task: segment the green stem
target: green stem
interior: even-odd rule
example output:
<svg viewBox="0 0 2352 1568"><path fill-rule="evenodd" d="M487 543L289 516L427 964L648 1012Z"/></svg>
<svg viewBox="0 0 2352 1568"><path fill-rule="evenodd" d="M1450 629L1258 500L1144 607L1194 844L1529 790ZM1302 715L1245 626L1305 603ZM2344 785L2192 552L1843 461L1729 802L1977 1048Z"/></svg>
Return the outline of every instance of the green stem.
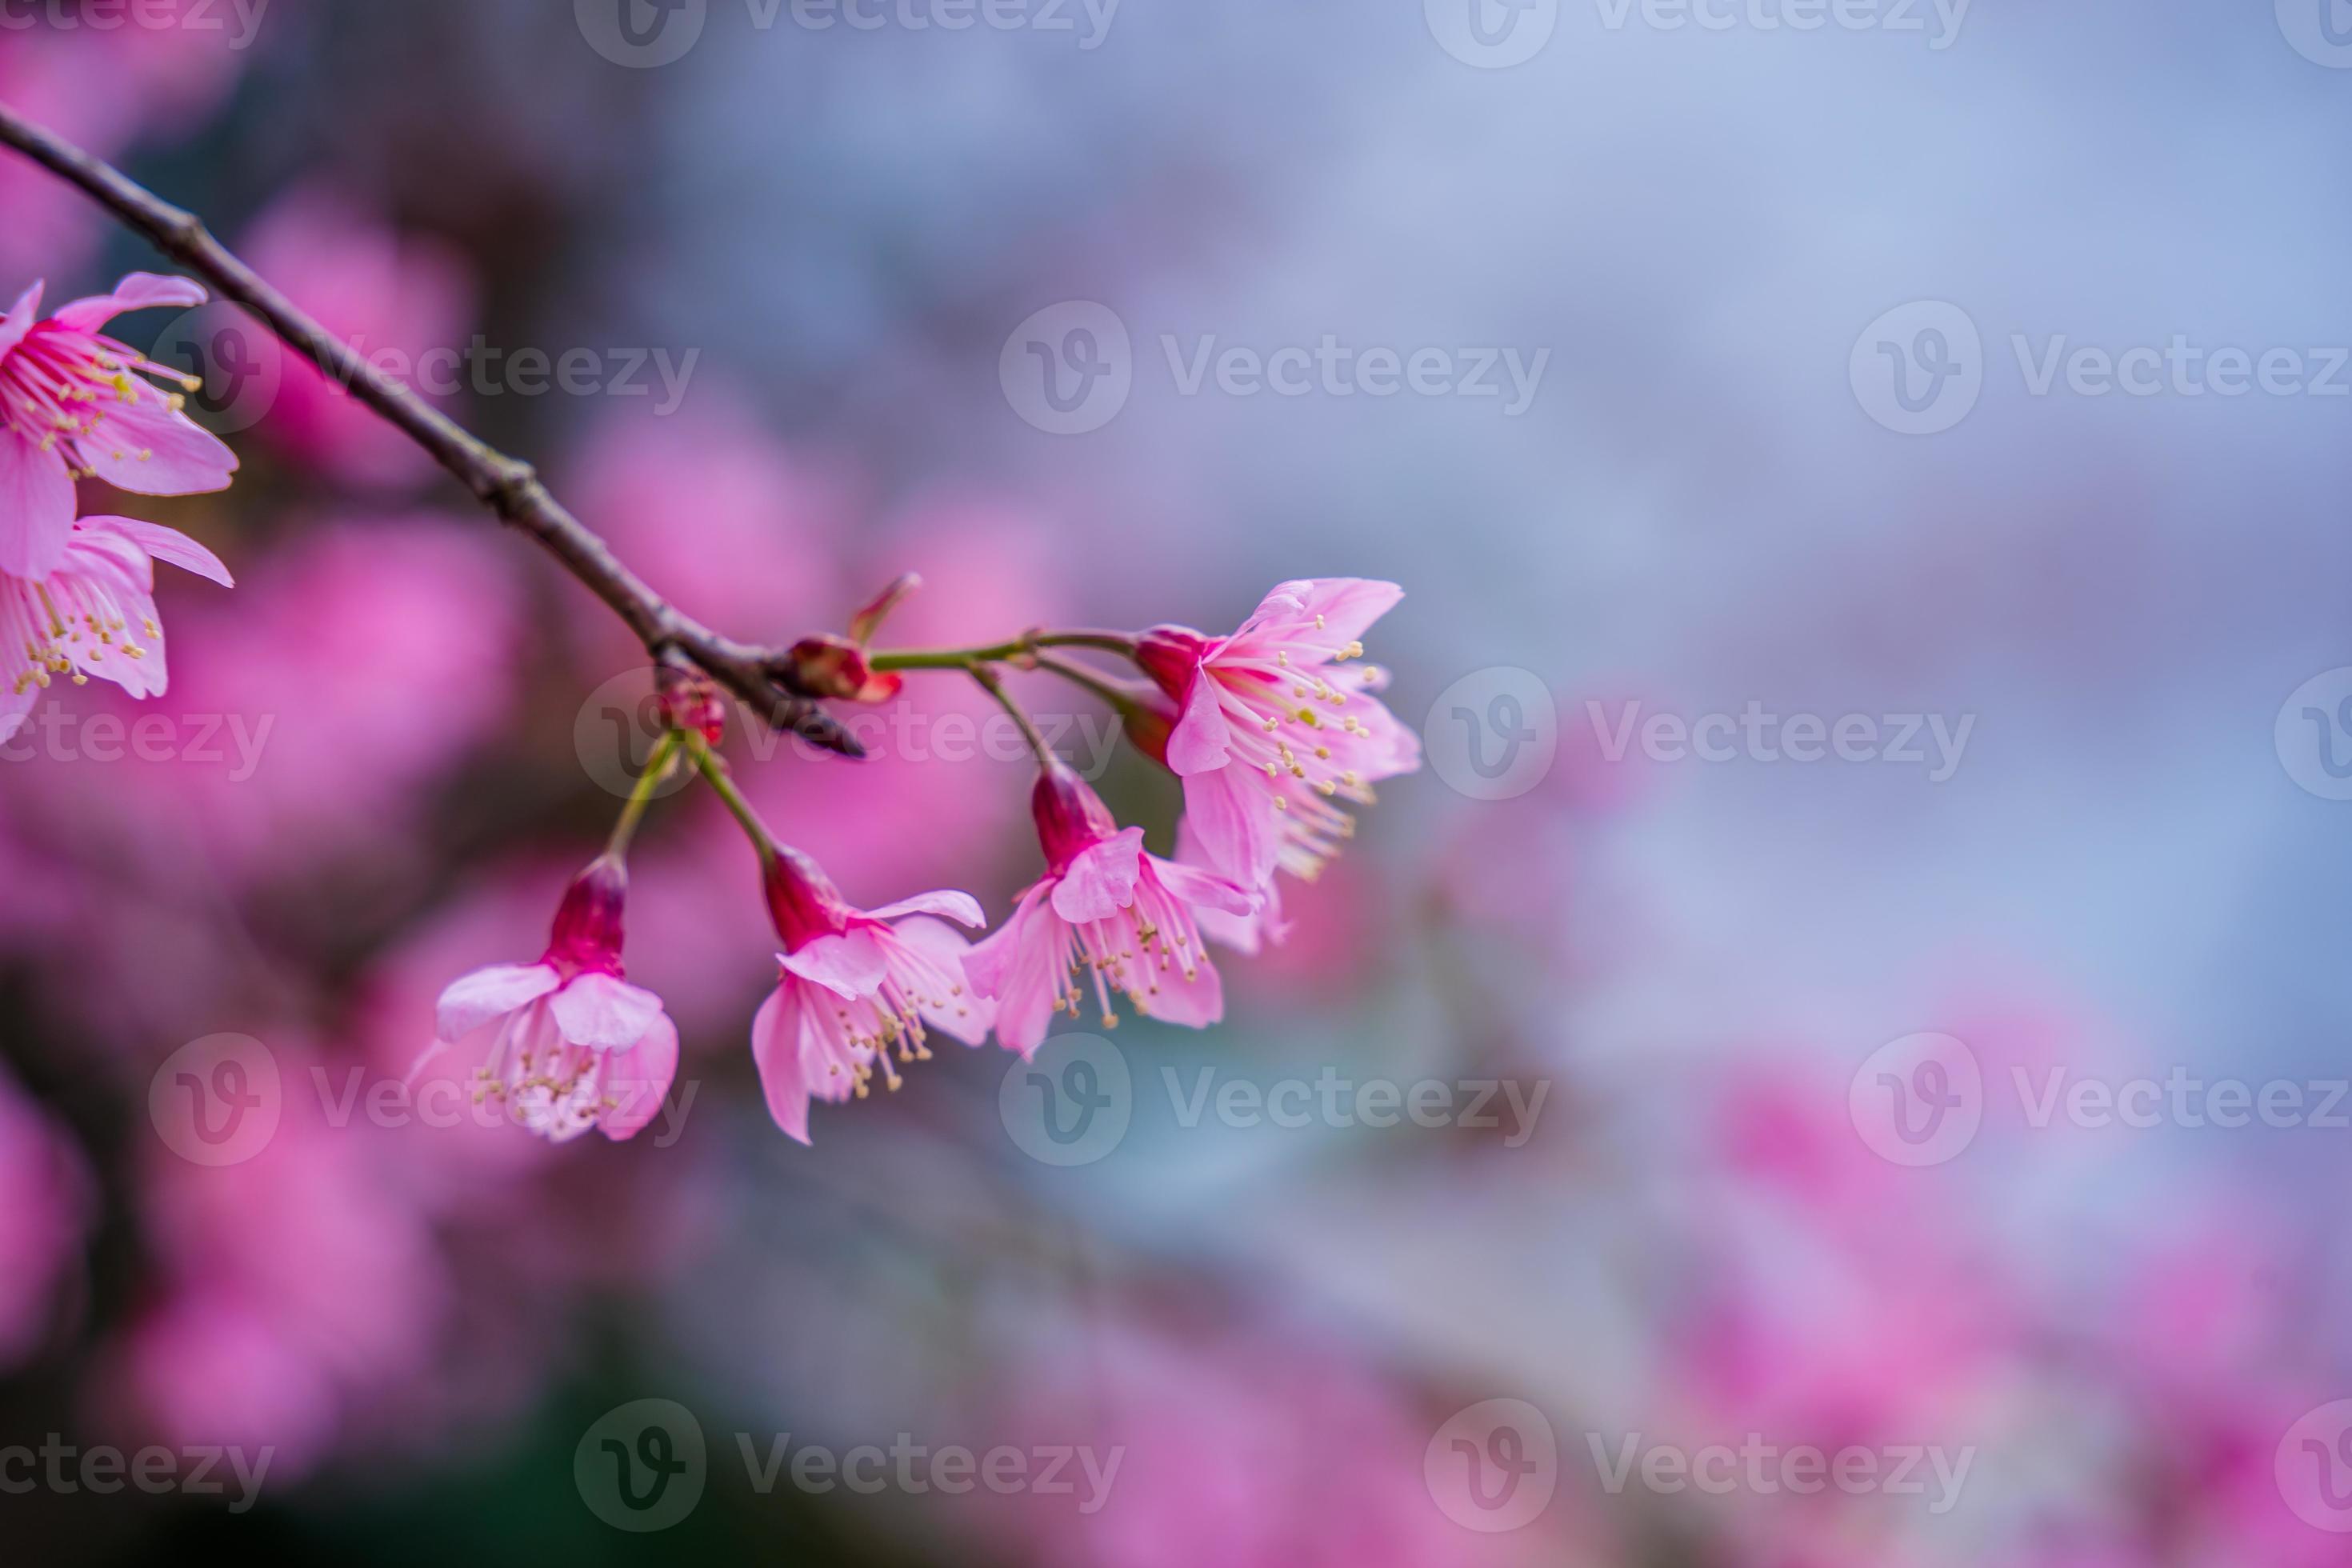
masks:
<svg viewBox="0 0 2352 1568"><path fill-rule="evenodd" d="M638 777L609 839L606 853L616 860L625 859L632 840L657 790L668 776L680 744L677 731L667 731L655 745L643 773Z"/></svg>
<svg viewBox="0 0 2352 1568"><path fill-rule="evenodd" d="M972 679L990 693L1013 720L1029 743L1041 766L1051 768L1057 760L1027 714L1012 698L994 671L979 662L971 662L965 667Z"/></svg>
<svg viewBox="0 0 2352 1568"><path fill-rule="evenodd" d="M965 649L911 649L887 650L868 655L868 667L875 671L967 668L974 665L1033 658L1039 649L1062 647L1089 648L1132 658L1137 648L1136 638L1127 634L1101 631L1033 632L1006 642Z"/></svg>
<svg viewBox="0 0 2352 1568"><path fill-rule="evenodd" d="M1123 716L1138 707L1136 693L1119 683L1076 661L1047 653L1041 653L1034 659L1038 668L1055 674L1099 696Z"/></svg>
<svg viewBox="0 0 2352 1568"><path fill-rule="evenodd" d="M726 771L725 765L699 735L690 735L688 742L695 764L749 837L763 863L773 859L778 851L776 842L748 801L741 795Z"/></svg>

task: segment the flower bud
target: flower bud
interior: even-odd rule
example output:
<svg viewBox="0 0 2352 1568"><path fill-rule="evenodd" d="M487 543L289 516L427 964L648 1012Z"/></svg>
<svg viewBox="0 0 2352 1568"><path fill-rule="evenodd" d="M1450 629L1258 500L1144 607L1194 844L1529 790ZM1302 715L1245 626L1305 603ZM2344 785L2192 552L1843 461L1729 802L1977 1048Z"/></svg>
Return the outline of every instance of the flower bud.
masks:
<svg viewBox="0 0 2352 1568"><path fill-rule="evenodd" d="M896 578L878 594L876 598L852 616L848 628L849 639L861 647L870 642L883 622L899 601L923 586L919 574L909 572Z"/></svg>
<svg viewBox="0 0 2352 1568"><path fill-rule="evenodd" d="M624 910L629 879L625 866L609 854L594 860L569 885L554 918L547 961L572 970L621 973L624 936Z"/></svg>
<svg viewBox="0 0 2352 1568"><path fill-rule="evenodd" d="M1171 698L1181 700L1199 665L1211 650L1211 639L1188 627L1164 625L1149 628L1139 637L1135 658L1138 664Z"/></svg>
<svg viewBox="0 0 2352 1568"><path fill-rule="evenodd" d="M839 933L846 927L850 908L832 880L813 858L789 847L780 847L763 868L763 889L773 925L788 952L795 952L819 937Z"/></svg>
<svg viewBox="0 0 2352 1568"><path fill-rule="evenodd" d="M1118 831L1117 821L1103 802L1075 771L1057 760L1044 767L1033 793L1033 814L1050 869L1059 872L1079 853Z"/></svg>
<svg viewBox="0 0 2352 1568"><path fill-rule="evenodd" d="M661 718L665 728L698 734L710 745L717 746L724 740L726 710L715 684L698 671L662 664L656 673L656 689Z"/></svg>
<svg viewBox="0 0 2352 1568"><path fill-rule="evenodd" d="M897 672L873 673L861 647L846 639L829 634L802 639L790 650L790 685L816 697L871 703L884 702L898 694L904 681Z"/></svg>

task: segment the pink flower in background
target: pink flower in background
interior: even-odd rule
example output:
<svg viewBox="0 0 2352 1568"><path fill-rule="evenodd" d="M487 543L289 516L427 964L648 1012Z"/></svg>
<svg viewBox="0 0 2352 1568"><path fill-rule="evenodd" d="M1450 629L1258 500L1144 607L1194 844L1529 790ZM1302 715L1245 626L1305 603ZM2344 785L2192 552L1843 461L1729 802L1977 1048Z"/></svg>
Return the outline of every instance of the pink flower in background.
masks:
<svg viewBox="0 0 2352 1568"><path fill-rule="evenodd" d="M63 1132L4 1076L0 1076L0 1194L6 1194L0 1205L0 1369L16 1365L37 1345L51 1321L58 1286L81 1246L90 1215L89 1181L79 1152Z"/></svg>
<svg viewBox="0 0 2352 1568"><path fill-rule="evenodd" d="M1056 1010L1077 1016L1081 998L1075 976L1089 968L1106 1027L1118 1023L1110 993L1122 992L1143 1016L1190 1027L1206 1027L1223 1016L1221 980L1201 941L1194 906L1245 916L1256 908L1255 897L1225 879L1148 854L1141 827L1120 828L1098 796L1066 765L1056 763L1044 770L1033 792L1033 811L1049 868L1046 876L1024 892L1005 925L972 950L966 967L980 993L998 1002L997 1028L1001 1043L1027 1055L1042 1044Z"/></svg>
<svg viewBox="0 0 2352 1568"><path fill-rule="evenodd" d="M224 443L185 416L182 393L163 393L142 377L152 374L183 385L181 372L152 362L99 331L120 313L158 306L194 307L206 297L193 281L135 272L122 279L112 294L75 300L44 320L38 314L44 287L36 281L0 321L0 571L24 577L46 577L65 564L77 511L73 480L93 475L128 492L151 495L191 494L225 489L238 462Z"/></svg>
<svg viewBox="0 0 2352 1568"><path fill-rule="evenodd" d="M1310 879L1353 832L1353 822L1334 802L1372 803L1371 784L1419 766L1419 742L1372 696L1387 683L1378 667L1341 668L1362 654L1361 635L1402 596L1393 584L1343 578L1291 581L1278 585L1234 635L1217 639L1177 626L1155 627L1142 637L1139 659L1182 711L1167 741L1167 764L1183 782L1192 858L1223 877L1269 895L1276 870ZM1269 898L1234 938L1246 947L1282 936L1278 901Z"/></svg>
<svg viewBox="0 0 2352 1568"><path fill-rule="evenodd" d="M244 252L252 265L370 363L431 402L444 402L451 385L470 386L477 368L457 353L474 309L475 282L462 256L439 242L400 234L354 203L320 189L303 189L283 198L260 217L247 236ZM417 446L304 357L285 347L272 333L247 332L255 374L278 379L260 432L296 460L348 481L383 487L404 485L431 474L433 462Z"/></svg>
<svg viewBox="0 0 2352 1568"><path fill-rule="evenodd" d="M993 1012L972 995L965 976L966 939L938 920L908 917L939 916L977 928L986 920L971 895L958 891L926 892L870 912L850 907L815 861L783 847L768 863L765 890L772 916L786 951L779 954L780 981L753 1020L752 1048L772 1114L785 1134L806 1145L811 1100L835 1102L866 1095L876 1066L894 1091L902 1081L890 1059L894 1046L901 1062L929 1059L924 1026L933 1025L970 1046L984 1042Z"/></svg>
<svg viewBox="0 0 2352 1568"><path fill-rule="evenodd" d="M0 572L0 742L13 735L53 677L65 676L79 683L92 676L115 683L135 699L161 695L168 685L163 634L153 595L153 562L163 560L230 587L234 583L226 567L211 552L171 529L125 517L87 517L72 524L58 563L47 572L23 577Z"/></svg>
<svg viewBox="0 0 2352 1568"><path fill-rule="evenodd" d="M548 952L536 964L490 966L463 976L442 993L437 1008L437 1036L415 1069L483 1027L497 1025L487 1059L477 1074L478 1093L501 1098L522 1126L553 1142L565 1142L594 1127L616 1142L633 1137L653 1119L676 1074L679 1038L658 997L621 979L622 921L627 878L619 862L606 857L593 863L572 884L559 908Z"/></svg>

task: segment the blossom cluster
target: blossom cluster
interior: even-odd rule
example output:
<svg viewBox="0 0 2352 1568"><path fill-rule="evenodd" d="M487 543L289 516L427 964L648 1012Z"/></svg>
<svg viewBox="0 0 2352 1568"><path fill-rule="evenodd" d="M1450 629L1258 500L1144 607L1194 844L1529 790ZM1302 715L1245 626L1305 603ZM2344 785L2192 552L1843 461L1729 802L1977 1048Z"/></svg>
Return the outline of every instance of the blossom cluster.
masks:
<svg viewBox="0 0 2352 1568"><path fill-rule="evenodd" d="M1313 879L1352 831L1343 803L1370 805L1373 784L1419 766L1418 741L1377 700L1382 672L1360 663L1362 634L1402 595L1394 584L1322 578L1280 584L1235 633L1218 638L1178 626L1085 639L1127 652L1150 683L1120 685L1077 672L1117 701L1137 744L1181 780L1186 808L1174 860L1149 853L1140 826L1121 826L1092 787L1040 744L1031 808L1045 868L994 931L975 942L961 931L988 924L981 902L962 890L927 891L870 910L853 906L813 858L775 841L734 793L712 752L709 704L690 690L673 705L679 728L646 777L691 755L738 811L760 856L765 901L779 940L777 984L751 1024L751 1045L771 1114L786 1135L807 1143L812 1107L901 1086L900 1067L929 1058L931 1032L1032 1055L1059 1014L1079 1016L1093 1003L1105 1028L1118 1026L1120 996L1139 1016L1198 1029L1222 1019L1224 997L1211 943L1251 954L1285 938L1278 879ZM642 794L609 847L565 892L547 952L536 963L487 967L458 979L440 997L436 1039L417 1067L479 1034L489 1041L476 1074L478 1095L501 1099L522 1126L557 1142L596 1129L619 1141L650 1121L677 1073L677 1035L658 997L623 978L624 853ZM857 641L824 637L803 644L803 664L845 698L873 700L898 684ZM902 585L852 626L863 637ZM1003 700L975 650L971 672ZM1011 657L1035 657L1034 634Z"/></svg>

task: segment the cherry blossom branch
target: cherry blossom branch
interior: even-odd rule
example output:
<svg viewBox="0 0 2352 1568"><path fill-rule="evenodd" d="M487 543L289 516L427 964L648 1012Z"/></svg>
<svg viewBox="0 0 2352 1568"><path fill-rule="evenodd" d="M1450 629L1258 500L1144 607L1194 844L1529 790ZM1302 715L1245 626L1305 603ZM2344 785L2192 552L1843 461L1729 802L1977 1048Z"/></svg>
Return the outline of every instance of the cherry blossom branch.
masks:
<svg viewBox="0 0 2352 1568"><path fill-rule="evenodd" d="M408 436L508 523L530 535L623 619L658 665L697 668L741 699L766 721L845 755L863 756L860 743L795 684L795 664L785 649L746 644L723 636L678 611L622 562L606 542L563 507L540 480L533 468L492 447L369 363L216 241L195 215L167 204L110 165L0 103L0 140L78 187L181 265L267 324L278 336Z"/></svg>
<svg viewBox="0 0 2352 1568"><path fill-rule="evenodd" d="M1052 631L1034 630L1008 642L967 649L908 649L878 651L868 656L867 666L876 672L929 669L963 669L977 664L1033 660L1039 649L1056 647L1084 647L1133 658L1138 641L1132 635L1104 631Z"/></svg>
<svg viewBox="0 0 2352 1568"><path fill-rule="evenodd" d="M1057 759L1033 721L1005 689L999 677L988 665L975 660L967 662L965 667L972 679L999 703L1018 726L1041 766L1051 769Z"/></svg>

